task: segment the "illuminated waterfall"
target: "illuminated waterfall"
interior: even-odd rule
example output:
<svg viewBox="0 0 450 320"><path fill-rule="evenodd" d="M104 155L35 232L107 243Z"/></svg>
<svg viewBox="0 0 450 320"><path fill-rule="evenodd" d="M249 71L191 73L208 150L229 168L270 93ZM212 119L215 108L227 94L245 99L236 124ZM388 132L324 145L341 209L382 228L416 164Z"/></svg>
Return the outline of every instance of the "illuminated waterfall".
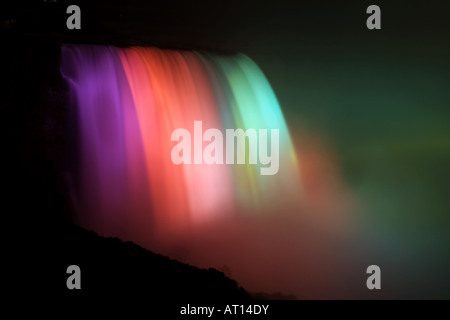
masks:
<svg viewBox="0 0 450 320"><path fill-rule="evenodd" d="M62 49L61 72L70 86L72 110L79 134L76 149L79 176L78 197L80 212L78 218L80 223L105 231L136 226L144 229L177 230L215 219L223 215L242 214L254 215L275 214L278 205L287 201L298 201L301 194L297 157L281 110L272 88L261 71L253 61L244 55L218 56L203 53L138 47L126 48L86 45L64 45ZM203 129L216 128L223 131L227 129L279 129L279 170L276 175L259 175L260 164L210 164L176 165L171 160L171 150L176 143L170 139L174 129L181 128L192 130L194 121L202 121Z"/></svg>

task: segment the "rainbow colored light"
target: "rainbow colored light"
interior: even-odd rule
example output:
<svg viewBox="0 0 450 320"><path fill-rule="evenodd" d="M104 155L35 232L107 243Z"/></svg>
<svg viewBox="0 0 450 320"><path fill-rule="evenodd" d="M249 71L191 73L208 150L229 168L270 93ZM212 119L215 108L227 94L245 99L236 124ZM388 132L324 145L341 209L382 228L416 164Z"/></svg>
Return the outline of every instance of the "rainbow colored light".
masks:
<svg viewBox="0 0 450 320"><path fill-rule="evenodd" d="M281 110L272 88L262 72L252 60L244 55L220 56L193 52L137 47L127 48L87 45L63 45L62 51L61 73L70 86L72 110L78 127L79 202L81 222L101 228L122 228L135 224L166 230L184 228L225 215L245 213L255 215L275 211L279 202L298 201L301 191L297 157ZM279 129L279 172L272 176L258 175L260 164L228 165L209 164L175 165L171 160L171 150L176 143L170 140L173 130L180 128L192 129L194 121L202 121L204 130L208 128L229 129Z"/></svg>

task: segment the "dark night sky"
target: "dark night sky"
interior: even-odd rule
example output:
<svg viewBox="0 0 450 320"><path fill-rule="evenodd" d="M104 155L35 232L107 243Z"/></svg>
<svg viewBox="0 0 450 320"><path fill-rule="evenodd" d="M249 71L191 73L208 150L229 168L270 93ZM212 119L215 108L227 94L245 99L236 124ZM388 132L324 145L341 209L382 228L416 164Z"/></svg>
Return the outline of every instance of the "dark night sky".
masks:
<svg viewBox="0 0 450 320"><path fill-rule="evenodd" d="M70 3L79 4L82 9L82 31L76 32L86 38L95 37L97 42L118 39L125 44L138 42L148 45L157 44L161 46L212 49L230 51L240 51L249 45L284 46L291 48L300 48L305 45L328 41L338 43L349 41L367 42L380 41L379 45L399 42L418 43L439 43L448 39L450 29L448 21L449 4L445 1L335 1L277 1L274 5L273 1L228 1L224 2L202 1L114 1L75 1ZM3 10L1 15L5 18L17 17L19 27L28 32L57 32L72 36L74 32L65 29L65 9L68 2L48 3L33 0L29 6L24 2L10 4L11 8ZM382 10L382 31L370 32L365 28L366 8L371 4L378 4Z"/></svg>

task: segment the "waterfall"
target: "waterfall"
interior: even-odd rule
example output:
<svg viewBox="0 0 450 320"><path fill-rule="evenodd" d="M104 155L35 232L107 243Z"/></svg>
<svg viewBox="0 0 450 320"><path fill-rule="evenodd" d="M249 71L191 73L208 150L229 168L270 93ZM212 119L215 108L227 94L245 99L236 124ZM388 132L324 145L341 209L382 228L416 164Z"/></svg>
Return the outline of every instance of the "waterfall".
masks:
<svg viewBox="0 0 450 320"><path fill-rule="evenodd" d="M78 142L75 148L78 177L79 223L106 233L113 233L120 230L137 228L144 232L174 232L228 215L244 215L253 216L275 214L282 203L299 201L301 193L298 159L283 114L273 90L263 73L251 59L241 54L222 56L205 53L138 47L125 48L91 45L63 45L62 50L61 72L70 87L70 107L78 132ZM213 128L224 131L228 129L268 129L277 129L279 133L279 172L266 176L259 174L262 163L228 164L174 164L171 160L171 152L176 142L171 140L171 134L177 127L192 130L194 121L202 121L203 129ZM248 144L237 144L250 157L254 156ZM195 146L200 153L207 146L207 142Z"/></svg>

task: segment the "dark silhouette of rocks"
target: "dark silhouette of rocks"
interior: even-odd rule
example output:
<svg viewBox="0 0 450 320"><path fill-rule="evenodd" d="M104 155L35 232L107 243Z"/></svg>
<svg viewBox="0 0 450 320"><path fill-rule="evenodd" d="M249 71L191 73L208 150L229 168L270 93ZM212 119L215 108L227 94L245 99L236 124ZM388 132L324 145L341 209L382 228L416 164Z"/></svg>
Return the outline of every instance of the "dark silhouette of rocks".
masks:
<svg viewBox="0 0 450 320"><path fill-rule="evenodd" d="M65 295L80 294L96 297L103 297L107 296L128 298L135 297L162 300L166 299L183 301L210 300L218 301L245 300L253 298L233 280L226 277L223 273L212 268L208 269L200 269L149 251L131 242L124 242L117 238L101 237L95 233L72 225L66 225L60 239L58 247L65 249L55 253L61 266L61 277L58 286ZM74 263L81 268L81 290L67 290L65 280L69 275L65 273L66 267Z"/></svg>

